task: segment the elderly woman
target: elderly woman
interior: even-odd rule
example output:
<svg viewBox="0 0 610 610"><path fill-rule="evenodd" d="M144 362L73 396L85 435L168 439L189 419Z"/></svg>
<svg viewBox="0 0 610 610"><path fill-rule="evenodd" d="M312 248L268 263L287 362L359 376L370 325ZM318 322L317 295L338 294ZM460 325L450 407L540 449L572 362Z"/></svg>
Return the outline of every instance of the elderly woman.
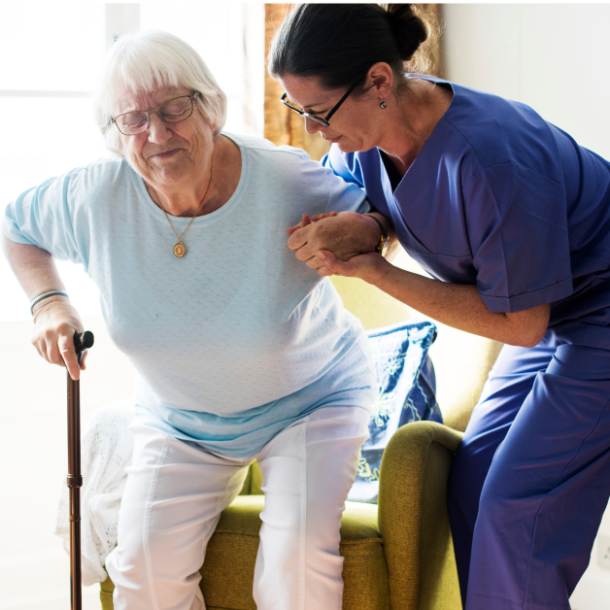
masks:
<svg viewBox="0 0 610 610"><path fill-rule="evenodd" d="M28 190L8 206L4 223L6 253L31 302L35 325L32 343L49 362L66 365L73 378L80 376L71 336L84 328L55 270L52 256L80 263L100 289L103 314L111 337L136 367L134 452L119 517L118 545L105 562L115 586L115 609L203 609L198 570L220 514L240 490L249 465L256 458L260 464L266 498L253 594L259 609L342 608L342 587L339 530L344 501L355 476L359 448L367 434L373 375L362 325L345 311L332 285L296 260L284 242L284 227L297 223L304 213L365 212L369 207L359 186L349 185L298 150L274 147L267 141L221 133L225 115L225 97L200 57L183 41L161 31L124 36L111 47L95 98L96 117L108 146L120 158L101 160Z"/></svg>
<svg viewBox="0 0 610 610"><path fill-rule="evenodd" d="M291 229L290 245L301 259L324 275L332 273L360 277L421 312L448 325L506 343L473 414L454 463L450 484L450 511L463 600L467 610L569 610L569 597L588 563L592 545L610 490L610 163L582 147L527 106L404 69L427 36L427 27L409 5L325 5L298 5L279 30L269 60L270 73L281 80L287 93L282 100L305 117L306 128L333 143L325 164L347 180L362 187L400 243L435 279L430 279L397 268L375 253L350 257L350 251L380 238L380 230L370 222L344 215L323 217Z"/></svg>

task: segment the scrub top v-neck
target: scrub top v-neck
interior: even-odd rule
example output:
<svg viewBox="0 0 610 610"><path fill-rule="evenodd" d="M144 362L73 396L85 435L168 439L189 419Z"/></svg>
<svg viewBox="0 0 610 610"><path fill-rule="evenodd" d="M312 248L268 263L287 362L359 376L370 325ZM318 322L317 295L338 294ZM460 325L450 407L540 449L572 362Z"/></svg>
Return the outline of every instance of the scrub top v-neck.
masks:
<svg viewBox="0 0 610 610"><path fill-rule="evenodd" d="M608 348L607 335L598 330L610 327L610 163L576 143L569 135L544 120L528 106L428 76L407 75L452 87L452 103L395 189L377 147L365 152L343 153L334 144L323 162L346 180L364 187L373 206L392 221L398 240L432 277L451 283L476 285L483 300L491 312L514 312L551 302L550 331L561 341Z"/></svg>

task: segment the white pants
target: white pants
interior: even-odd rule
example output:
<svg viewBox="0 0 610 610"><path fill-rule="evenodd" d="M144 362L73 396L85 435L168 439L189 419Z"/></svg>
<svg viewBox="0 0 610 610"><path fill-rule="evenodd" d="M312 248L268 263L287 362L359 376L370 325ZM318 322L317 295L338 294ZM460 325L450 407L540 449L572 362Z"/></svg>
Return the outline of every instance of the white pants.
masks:
<svg viewBox="0 0 610 610"><path fill-rule="evenodd" d="M341 610L343 589L342 572L343 558L339 555L340 521L347 495L355 477L360 446L368 436L369 412L359 407L326 407L297 421L274 437L259 454L247 460L239 461L217 456L195 444L178 440L154 428L133 422L134 452L119 516L118 545L108 557L106 567L116 587L114 597L115 610L203 610L205 606L198 584L207 544L217 525L221 511L228 506L240 491L252 459L257 458L262 472L266 506L261 514L260 544L255 569L253 595L259 610Z"/></svg>

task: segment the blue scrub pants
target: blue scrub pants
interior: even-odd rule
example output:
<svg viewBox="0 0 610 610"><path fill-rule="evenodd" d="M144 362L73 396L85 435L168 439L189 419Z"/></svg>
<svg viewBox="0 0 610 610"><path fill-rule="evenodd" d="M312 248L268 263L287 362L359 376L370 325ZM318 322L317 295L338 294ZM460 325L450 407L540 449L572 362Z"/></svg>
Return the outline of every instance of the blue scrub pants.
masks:
<svg viewBox="0 0 610 610"><path fill-rule="evenodd" d="M610 494L610 351L582 346L562 344L557 346L546 340L534 348L504 347L491 373L453 463L449 485L449 508L462 597L466 610L570 610L569 597L588 564L593 543Z"/></svg>

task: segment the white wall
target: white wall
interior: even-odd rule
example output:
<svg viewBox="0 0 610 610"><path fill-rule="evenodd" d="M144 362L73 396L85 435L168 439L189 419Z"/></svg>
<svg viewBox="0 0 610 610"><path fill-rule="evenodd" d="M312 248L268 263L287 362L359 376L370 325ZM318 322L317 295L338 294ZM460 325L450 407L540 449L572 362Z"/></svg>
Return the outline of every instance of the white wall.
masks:
<svg viewBox="0 0 610 610"><path fill-rule="evenodd" d="M610 57L610 37L607 32L610 21L610 5L561 5L451 4L442 6L442 19L445 23L444 36L443 76L458 83L495 93L530 105L546 119L568 132L581 144L610 159L610 82L608 78Z"/></svg>
<svg viewBox="0 0 610 610"><path fill-rule="evenodd" d="M467 86L491 92L528 104L546 119L568 132L578 142L610 160L610 81L608 77L610 57L610 37L607 32L610 21L610 5L559 5L451 4L442 6L441 19L444 25L443 44L443 77ZM597 563L597 541L589 568L570 600L575 610L607 610L610 593L610 571L601 569ZM606 510L599 533L610 535L610 510Z"/></svg>

